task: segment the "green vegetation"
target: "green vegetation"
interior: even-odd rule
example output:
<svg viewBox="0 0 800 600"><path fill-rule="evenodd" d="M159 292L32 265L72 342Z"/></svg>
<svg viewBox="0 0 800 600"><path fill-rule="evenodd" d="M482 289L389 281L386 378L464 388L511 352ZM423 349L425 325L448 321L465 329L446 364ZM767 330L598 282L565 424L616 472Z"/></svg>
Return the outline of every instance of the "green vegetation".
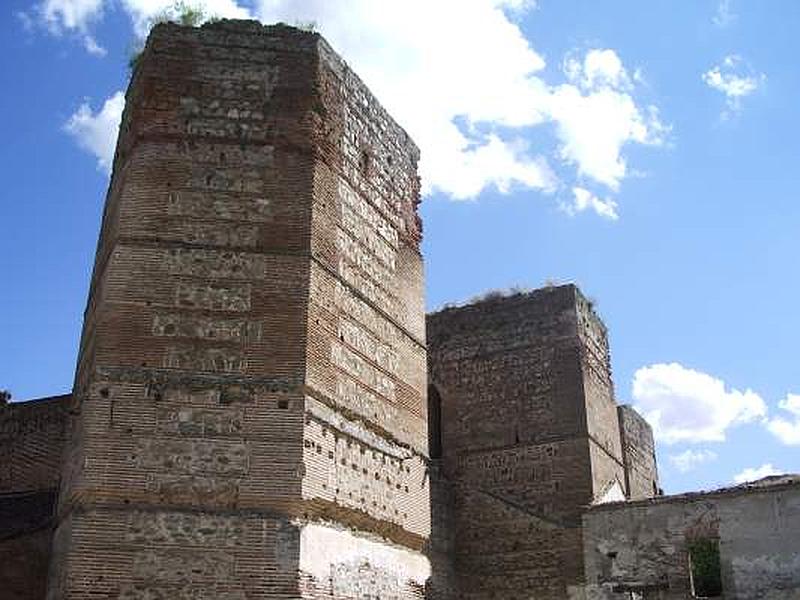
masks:
<svg viewBox="0 0 800 600"><path fill-rule="evenodd" d="M316 21L304 21L296 20L291 24L296 28L308 32L315 32L317 27Z"/></svg>
<svg viewBox="0 0 800 600"><path fill-rule="evenodd" d="M194 6L187 3L182 0L178 0L170 10L170 14L161 22L169 22L170 20L184 26L196 27L202 24L206 19L206 15L203 9L198 6Z"/></svg>
<svg viewBox="0 0 800 600"><path fill-rule="evenodd" d="M190 27L197 27L206 22L213 22L220 19L216 16L208 15L201 6L182 0L176 0L171 6L165 9L150 19L148 23L148 30L158 24L165 23L173 23ZM128 63L129 69L134 70L143 50L142 42L140 41L135 48L131 51Z"/></svg>
<svg viewBox="0 0 800 600"><path fill-rule="evenodd" d="M721 596L722 592L719 546L719 541L714 538L700 538L689 542L689 552L694 592L695 597L708 598Z"/></svg>

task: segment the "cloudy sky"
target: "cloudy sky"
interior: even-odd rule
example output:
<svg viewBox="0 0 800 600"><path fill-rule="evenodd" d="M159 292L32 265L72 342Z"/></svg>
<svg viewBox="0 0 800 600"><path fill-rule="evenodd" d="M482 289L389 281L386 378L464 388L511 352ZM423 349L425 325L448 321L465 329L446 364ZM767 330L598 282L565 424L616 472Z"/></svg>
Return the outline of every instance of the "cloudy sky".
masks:
<svg viewBox="0 0 800 600"><path fill-rule="evenodd" d="M724 485L779 472L800 471L799 267L800 73L792 56L800 56L800 3L790 0L621 1L612 3L574 0L196 0L208 16L254 17L266 22L311 23L340 51L421 147L428 308L463 300L489 289L574 281L595 301L610 330L618 400L636 405L655 427L663 484L667 492ZM4 282L0 305L0 384L21 400L65 391L70 387L101 210L129 71L126 64L154 16L168 8L173 0L5 0L0 18L0 118L3 132L0 261Z"/></svg>

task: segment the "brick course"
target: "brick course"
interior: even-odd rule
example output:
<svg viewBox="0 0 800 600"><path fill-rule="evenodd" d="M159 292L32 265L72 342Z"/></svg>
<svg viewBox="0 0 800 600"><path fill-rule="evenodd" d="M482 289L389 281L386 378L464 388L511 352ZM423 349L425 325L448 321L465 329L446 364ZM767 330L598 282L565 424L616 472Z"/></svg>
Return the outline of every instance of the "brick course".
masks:
<svg viewBox="0 0 800 600"><path fill-rule="evenodd" d="M450 597L476 599L537 597L563 599L583 585L581 516L588 506L604 499L614 486L623 494L626 480L605 326L576 287L569 284L506 297L492 296L462 307L445 309L428 317L429 377L442 399L442 458L435 488L451 486L454 492L450 507L434 507L434 511L453 515L454 563L446 557L434 562L434 572L455 569L457 584L449 589ZM434 523L434 540L441 536Z"/></svg>
<svg viewBox="0 0 800 600"><path fill-rule="evenodd" d="M631 407L616 404L606 328L590 303L573 284L486 299L424 316L417 147L320 36L281 25L226 20L198 28L156 25L132 75L103 217L72 395L0 407L0 596L23 600L243 600L300 598L311 600L493 600L618 598L620 591L681 598L690 590L685 543L701 529L724 540L725 580L732 598L761 598L774 578L778 596L796 592L797 545L785 535L796 512L796 483L653 500L658 480L652 429ZM758 565L742 568L742 555Z"/></svg>
<svg viewBox="0 0 800 600"><path fill-rule="evenodd" d="M287 27L225 21L196 28L156 25L136 65L127 96L88 303L74 392L49 598L344 598L373 584L399 598L419 597L428 560L420 553L431 530L426 472L424 315L419 245L417 149L355 76L318 35ZM369 539L392 541L384 552L407 558L404 568L370 565L369 542L349 539L348 528ZM323 537L349 549L339 558L319 546Z"/></svg>

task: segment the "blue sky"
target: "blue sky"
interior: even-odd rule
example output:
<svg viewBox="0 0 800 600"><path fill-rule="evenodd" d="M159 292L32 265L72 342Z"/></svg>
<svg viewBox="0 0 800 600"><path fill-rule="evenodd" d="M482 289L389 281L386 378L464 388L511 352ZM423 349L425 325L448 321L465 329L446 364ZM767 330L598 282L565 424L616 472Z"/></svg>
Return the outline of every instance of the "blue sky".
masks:
<svg viewBox="0 0 800 600"><path fill-rule="evenodd" d="M638 405L656 427L662 482L667 492L713 487L775 471L800 472L800 380L796 348L800 326L795 300L800 292L797 264L800 205L797 201L800 76L795 57L800 55L800 4L791 0L632 1L520 0L425 1L204 0L207 15L255 16L266 22L312 22L348 60L421 146L428 308L467 299L489 289L574 281L593 299L610 330L617 399ZM4 3L0 27L0 117L6 140L0 151L4 183L0 205L0 265L5 285L0 301L0 385L22 400L69 390L107 179L107 164L129 74L127 62L151 18L172 3L168 0L11 0Z"/></svg>

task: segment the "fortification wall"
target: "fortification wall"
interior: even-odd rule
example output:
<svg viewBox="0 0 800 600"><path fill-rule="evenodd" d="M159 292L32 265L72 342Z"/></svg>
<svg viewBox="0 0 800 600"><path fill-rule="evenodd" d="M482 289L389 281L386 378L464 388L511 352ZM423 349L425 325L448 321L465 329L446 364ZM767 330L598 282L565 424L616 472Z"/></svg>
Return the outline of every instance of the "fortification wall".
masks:
<svg viewBox="0 0 800 600"><path fill-rule="evenodd" d="M624 405L618 407L619 422L626 476L626 483L628 498L634 500L648 498L658 494L658 475L655 450L655 445L652 428L643 417L630 406Z"/></svg>
<svg viewBox="0 0 800 600"><path fill-rule="evenodd" d="M44 600L46 593L47 576L51 552L51 544L53 532L53 514L57 493L55 489L14 493L10 492L0 494L0 597L12 600Z"/></svg>
<svg viewBox="0 0 800 600"><path fill-rule="evenodd" d="M693 597L691 571L693 542L705 540L718 549L719 565L723 597L732 600L778 599L786 600L800 597L800 483L779 481L773 485L742 487L707 493L696 493L622 504L611 504L594 508L584 515L584 545L588 598L623 600L635 592L648 599L671 600Z"/></svg>
<svg viewBox="0 0 800 600"><path fill-rule="evenodd" d="M426 368L422 266L419 244L421 233L415 207L420 198L416 168L419 153L407 134L392 120L360 80L324 42L319 47L318 99L313 112L319 121L312 212L310 289L309 293L304 462L306 466L302 494L311 512L321 518L356 525L363 531L384 536L419 552L430 534L430 493L426 469ZM336 568L352 579L385 579L384 566L372 574L373 566L354 562L352 556ZM380 586L379 597L403 597L402 584ZM336 532L309 531L310 540L322 535L338 538ZM322 543L310 543L306 562L313 561L313 549ZM416 585L424 585L426 576L414 573ZM404 576L396 573L389 578L402 580Z"/></svg>
<svg viewBox="0 0 800 600"><path fill-rule="evenodd" d="M455 562L460 597L478 599L497 597L514 598L524 589L542 598L566 598L567 588L582 581L580 513L594 498L583 386L582 343L577 330L577 292L575 286L562 286L504 298L489 298L467 306L445 310L428 316L429 375L442 400L442 477L451 482L454 490Z"/></svg>
<svg viewBox="0 0 800 600"><path fill-rule="evenodd" d="M224 21L199 28L156 25L136 66L127 96L84 326L75 392L50 591L50 598L211 598L229 600L264 598L340 598L373 593L384 598L417 598L430 568L420 551L430 530L425 469L425 364L415 147L318 35L288 27Z"/></svg>
<svg viewBox="0 0 800 600"><path fill-rule="evenodd" d="M455 457L463 450L502 448L516 444L543 443L575 436L585 432L584 407L576 400L582 391L578 341L576 331L575 294L573 285L502 298L491 298L461 307L448 308L428 316L429 380L441 392L443 403L443 442L449 456Z"/></svg>
<svg viewBox="0 0 800 600"><path fill-rule="evenodd" d="M60 477L61 457L65 439L65 416L64 407L70 396L60 396L40 400L0 405L0 588L2 596L19 600L41 600L45 597L47 576L54 523L54 510Z"/></svg>
<svg viewBox="0 0 800 600"><path fill-rule="evenodd" d="M17 402L0 405L0 494L57 489L61 473L61 457L64 445L66 420L65 407L70 399L69 395L65 395L25 402Z"/></svg>
<svg viewBox="0 0 800 600"><path fill-rule="evenodd" d="M606 327L596 313L592 304L578 291L576 295L577 329L581 347L581 366L586 412L586 424L592 467L593 499L599 500L614 494L624 495L625 475L620 436L620 430L612 376L610 354Z"/></svg>
<svg viewBox="0 0 800 600"><path fill-rule="evenodd" d="M455 566L456 544L455 495L454 485L443 476L441 463L439 459L431 461L429 473L431 494L431 534L427 551L431 565L431 575L426 586L426 600L455 600L459 598L459 578Z"/></svg>

